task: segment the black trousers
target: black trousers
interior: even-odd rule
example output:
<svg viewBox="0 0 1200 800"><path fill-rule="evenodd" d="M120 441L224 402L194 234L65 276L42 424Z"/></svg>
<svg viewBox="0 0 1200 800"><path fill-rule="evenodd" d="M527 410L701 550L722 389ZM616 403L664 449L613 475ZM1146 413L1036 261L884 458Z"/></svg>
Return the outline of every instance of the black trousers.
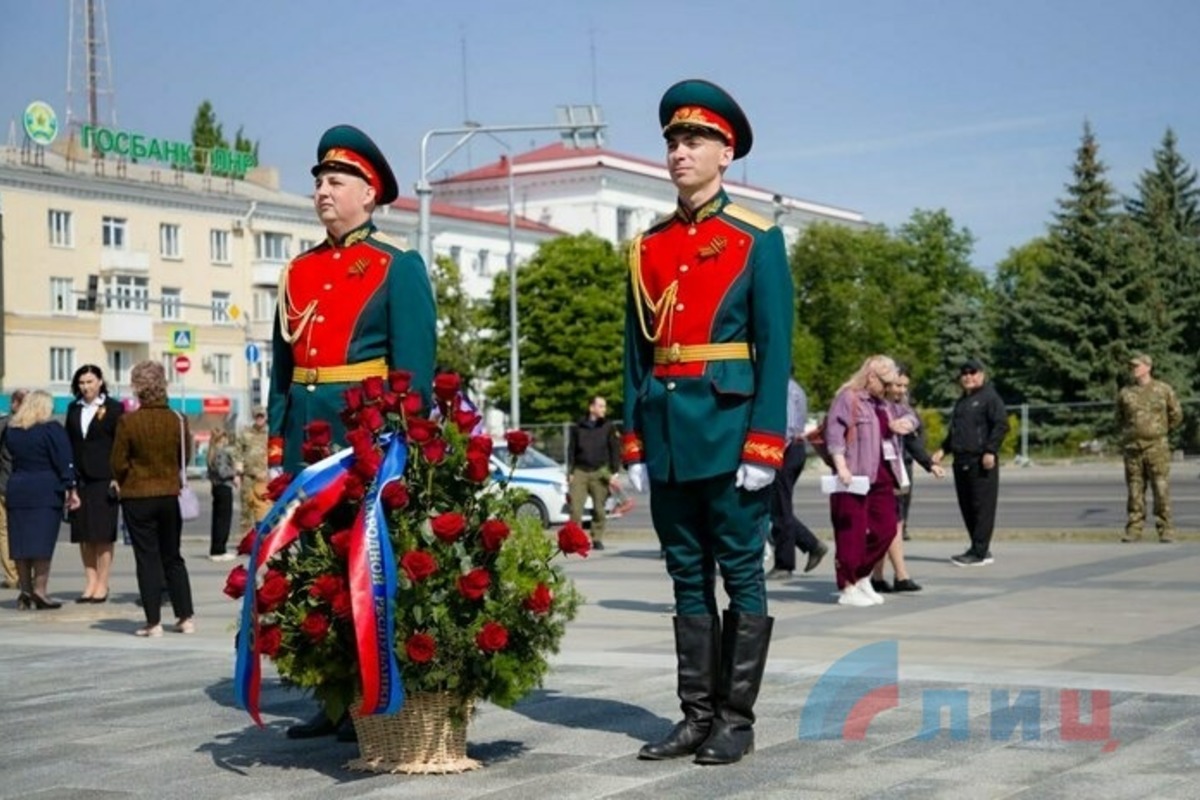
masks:
<svg viewBox="0 0 1200 800"><path fill-rule="evenodd" d="M771 537L774 548L774 564L777 569L793 571L796 567L795 549L799 549L806 554L817 548L818 540L811 530L795 516L793 502L794 487L806 463L806 446L804 442L790 442L785 449L782 469L776 471L771 491L770 515L771 519Z"/></svg>
<svg viewBox="0 0 1200 800"><path fill-rule="evenodd" d="M161 622L162 587L164 579L176 617L180 619L191 618L194 612L188 572L180 552L182 523L177 496L122 500L122 509L134 551L139 592L148 626L154 626Z"/></svg>
<svg viewBox="0 0 1200 800"><path fill-rule="evenodd" d="M954 480L957 498L961 514L971 540L971 553L982 558L988 554L993 533L998 499L999 475L999 465L985 471L981 463L981 456L955 453L954 458Z"/></svg>
<svg viewBox="0 0 1200 800"><path fill-rule="evenodd" d="M210 555L221 555L225 554L232 524L233 504L233 486L226 484L214 484L212 486L212 516L210 532Z"/></svg>

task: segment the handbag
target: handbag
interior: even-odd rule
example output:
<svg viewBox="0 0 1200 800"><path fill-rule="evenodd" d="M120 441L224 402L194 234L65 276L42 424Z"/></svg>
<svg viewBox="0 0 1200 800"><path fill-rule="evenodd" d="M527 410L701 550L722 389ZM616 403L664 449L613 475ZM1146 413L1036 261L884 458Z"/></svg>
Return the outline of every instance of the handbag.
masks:
<svg viewBox="0 0 1200 800"><path fill-rule="evenodd" d="M185 428L183 417L179 413L175 412L179 418L180 428L180 476L181 488L178 498L180 513L182 520L187 521L198 519L200 515L200 505L198 497L189 485L186 470L186 459Z"/></svg>

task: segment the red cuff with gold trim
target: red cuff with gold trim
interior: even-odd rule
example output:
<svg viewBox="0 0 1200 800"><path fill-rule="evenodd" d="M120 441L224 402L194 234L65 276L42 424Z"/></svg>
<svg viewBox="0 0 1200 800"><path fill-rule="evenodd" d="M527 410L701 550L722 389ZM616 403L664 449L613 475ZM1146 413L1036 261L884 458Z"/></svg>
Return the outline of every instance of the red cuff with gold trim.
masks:
<svg viewBox="0 0 1200 800"><path fill-rule="evenodd" d="M743 462L763 465L777 470L782 469L785 445L785 438L779 435L750 431L743 444L742 457Z"/></svg>
<svg viewBox="0 0 1200 800"><path fill-rule="evenodd" d="M267 454L269 467L281 467L283 464L284 444L284 440L282 436L270 436L268 442Z"/></svg>
<svg viewBox="0 0 1200 800"><path fill-rule="evenodd" d="M644 453L643 444L640 436L635 432L622 434L622 460L625 465L629 465L642 462L644 459Z"/></svg>

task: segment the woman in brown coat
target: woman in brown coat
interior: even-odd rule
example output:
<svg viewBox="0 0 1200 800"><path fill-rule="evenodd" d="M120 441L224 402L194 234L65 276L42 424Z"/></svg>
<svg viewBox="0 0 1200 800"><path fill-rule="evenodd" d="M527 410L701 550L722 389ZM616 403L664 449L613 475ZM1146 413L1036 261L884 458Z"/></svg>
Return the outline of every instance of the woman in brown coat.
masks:
<svg viewBox="0 0 1200 800"><path fill-rule="evenodd" d="M137 410L122 416L118 424L111 457L113 476L119 487L122 509L133 546L139 590L147 624L134 633L140 637L161 637L161 590L164 577L177 620L173 629L182 633L194 633L193 604L188 573L180 551L182 524L178 499L181 488L180 464L190 455L190 439L185 418L170 409L167 403L166 378L162 365L154 361L142 361L131 369L131 387L141 404Z"/></svg>

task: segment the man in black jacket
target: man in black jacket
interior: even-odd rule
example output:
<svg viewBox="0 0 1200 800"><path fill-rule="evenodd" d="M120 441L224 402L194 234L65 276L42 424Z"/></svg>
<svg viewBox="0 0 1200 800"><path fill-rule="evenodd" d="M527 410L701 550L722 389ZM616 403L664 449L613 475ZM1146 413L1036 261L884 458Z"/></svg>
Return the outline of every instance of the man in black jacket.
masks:
<svg viewBox="0 0 1200 800"><path fill-rule="evenodd" d="M959 507L971 541L971 546L965 553L951 557L951 562L960 567L988 565L994 562L990 549L998 497L999 473L998 453L1008 429L1007 412L1004 403L987 379L982 365L976 358L969 358L961 365L959 379L963 394L954 406L949 426L941 447L933 456L933 462L939 465L945 452L952 453L955 486Z"/></svg>
<svg viewBox="0 0 1200 800"><path fill-rule="evenodd" d="M606 522L605 505L611 489L615 488L621 461L620 436L610 420L606 419L607 405L604 397L597 395L590 400L587 415L571 427L568 450L568 464L571 519L577 524L582 524L583 511L588 497L592 498L592 550L604 550L603 538Z"/></svg>

